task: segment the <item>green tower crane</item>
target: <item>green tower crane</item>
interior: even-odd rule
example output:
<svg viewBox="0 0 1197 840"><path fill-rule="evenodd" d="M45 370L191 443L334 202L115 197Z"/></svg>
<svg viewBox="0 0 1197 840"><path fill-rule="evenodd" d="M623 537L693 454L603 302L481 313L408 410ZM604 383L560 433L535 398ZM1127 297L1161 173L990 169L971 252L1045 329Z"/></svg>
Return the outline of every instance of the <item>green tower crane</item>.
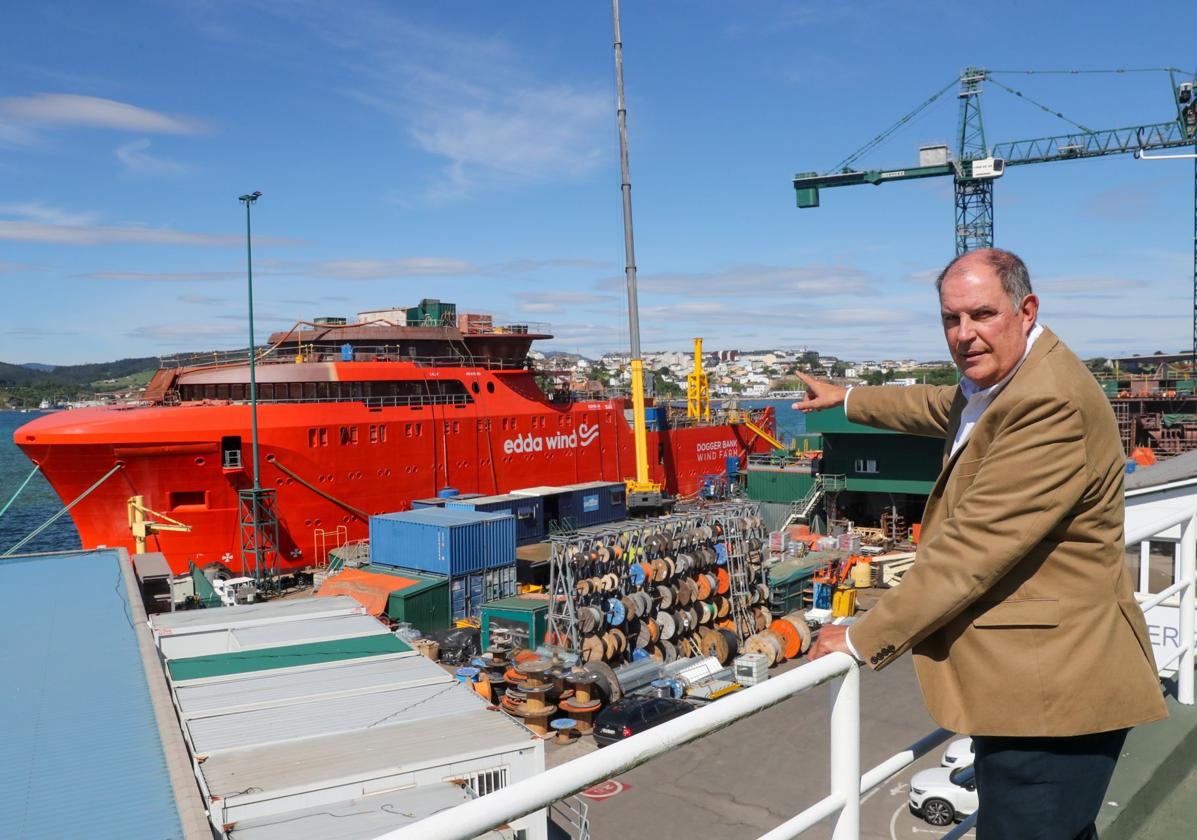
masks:
<svg viewBox="0 0 1197 840"><path fill-rule="evenodd" d="M955 200L955 238L957 255L993 244L993 183L1011 166L1132 153L1142 157L1145 151L1191 146L1197 149L1197 76L1178 82L1178 71L1168 67L1176 117L1164 122L1097 131L1073 122L1079 130L1068 134L987 145L981 110L982 83L991 81L1019 96L1023 95L994 80L990 70L971 66L949 84L827 173L799 172L793 178L798 208L819 207L822 188L949 176L953 177ZM865 170L854 168L854 163L958 84L960 106L954 161L945 145L921 148L918 167ZM1197 358L1197 160L1194 156L1194 273L1193 352Z"/></svg>

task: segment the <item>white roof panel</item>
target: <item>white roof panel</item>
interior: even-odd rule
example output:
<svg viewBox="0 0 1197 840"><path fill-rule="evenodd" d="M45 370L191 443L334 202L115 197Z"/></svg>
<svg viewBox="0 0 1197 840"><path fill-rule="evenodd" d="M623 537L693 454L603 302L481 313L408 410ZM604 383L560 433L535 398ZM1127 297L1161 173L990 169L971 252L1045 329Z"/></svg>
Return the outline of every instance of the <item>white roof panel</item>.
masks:
<svg viewBox="0 0 1197 840"><path fill-rule="evenodd" d="M178 684L174 690L183 718L190 718L257 707L282 705L300 700L364 693L390 688L446 682L454 678L424 656L404 654L397 657L375 657L327 663L315 667L252 672L216 681Z"/></svg>
<svg viewBox="0 0 1197 840"><path fill-rule="evenodd" d="M307 698L284 705L271 706L189 719L186 723L195 752L202 754L360 730L375 731L389 723L427 721L430 728L438 728L436 718L484 710L488 704L472 690L459 684L445 673L446 681L370 693L344 696Z"/></svg>
<svg viewBox="0 0 1197 840"><path fill-rule="evenodd" d="M161 635L158 640L159 649L167 659L213 655L232 652L378 634L388 632L388 628L372 616L361 614L339 614L249 626L234 629L219 627L178 635Z"/></svg>
<svg viewBox="0 0 1197 840"><path fill-rule="evenodd" d="M340 840L369 840L470 800L470 794L463 788L451 783L437 783L356 798L348 801L299 809L272 816L238 820L228 836L232 840L322 840L334 837Z"/></svg>
<svg viewBox="0 0 1197 840"><path fill-rule="evenodd" d="M150 625L157 635L173 635L252 626L260 624L292 621L315 617L365 613L365 608L351 596L329 596L282 600L236 606L180 611L149 616Z"/></svg>
<svg viewBox="0 0 1197 840"><path fill-rule="evenodd" d="M439 766L468 758L536 747L540 739L502 712L482 709L471 712L411 723L406 714L398 719L404 723L378 726L346 733L299 739L284 743L217 752L199 766L211 795L225 798L228 808L247 802L277 799L283 790L297 794L355 780L381 780L428 766Z"/></svg>

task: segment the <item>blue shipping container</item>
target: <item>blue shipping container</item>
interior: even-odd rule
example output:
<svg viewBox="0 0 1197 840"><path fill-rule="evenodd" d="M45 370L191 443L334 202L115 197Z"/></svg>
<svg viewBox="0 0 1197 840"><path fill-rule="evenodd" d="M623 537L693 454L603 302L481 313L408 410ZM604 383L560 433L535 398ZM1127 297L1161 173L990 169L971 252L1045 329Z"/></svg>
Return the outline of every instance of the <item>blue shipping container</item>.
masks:
<svg viewBox="0 0 1197 840"><path fill-rule="evenodd" d="M511 494L486 496L464 500L455 499L445 502L446 509L461 508L493 513L509 513L516 517L516 535L517 545L538 542L544 539L546 532L543 497L534 496L523 496Z"/></svg>
<svg viewBox="0 0 1197 840"><path fill-rule="evenodd" d="M517 588L516 579L516 566L510 566L452 579L450 583L450 611L453 621L480 615L482 605L488 602L514 596Z"/></svg>
<svg viewBox="0 0 1197 840"><path fill-rule="evenodd" d="M612 482L596 481L564 486L559 506L562 515L568 516L579 528L619 521L627 518L626 501L626 486L624 482Z"/></svg>
<svg viewBox="0 0 1197 840"><path fill-rule="evenodd" d="M646 431L659 431L661 428L662 409L658 407L645 407Z"/></svg>
<svg viewBox="0 0 1197 840"><path fill-rule="evenodd" d="M478 498L482 498L486 494L476 493L469 493L465 494L460 494L450 497L435 497L413 500L410 505L413 510L417 509L435 507L445 507L447 503L462 501Z"/></svg>
<svg viewBox="0 0 1197 840"><path fill-rule="evenodd" d="M424 508L412 511L372 516L369 523L372 563L456 577L515 564L516 520L511 514L491 513L461 509Z"/></svg>

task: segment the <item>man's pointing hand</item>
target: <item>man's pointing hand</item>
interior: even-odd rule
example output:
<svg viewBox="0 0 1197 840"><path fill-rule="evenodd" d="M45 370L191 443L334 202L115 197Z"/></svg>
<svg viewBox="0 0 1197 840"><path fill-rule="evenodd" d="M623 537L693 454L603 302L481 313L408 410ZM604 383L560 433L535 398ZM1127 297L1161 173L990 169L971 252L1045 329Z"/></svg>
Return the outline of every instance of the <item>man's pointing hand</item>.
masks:
<svg viewBox="0 0 1197 840"><path fill-rule="evenodd" d="M792 408L806 412L823 410L844 404L847 389L828 382L813 379L798 371L797 375L807 387L804 401L793 403Z"/></svg>

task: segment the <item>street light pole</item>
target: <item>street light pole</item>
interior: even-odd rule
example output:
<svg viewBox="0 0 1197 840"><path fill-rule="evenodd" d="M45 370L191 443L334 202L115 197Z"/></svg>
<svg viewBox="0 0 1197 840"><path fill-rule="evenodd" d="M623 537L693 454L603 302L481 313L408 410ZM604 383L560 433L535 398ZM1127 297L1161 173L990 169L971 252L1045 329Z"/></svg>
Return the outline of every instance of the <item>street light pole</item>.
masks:
<svg viewBox="0 0 1197 840"><path fill-rule="evenodd" d="M251 208L262 193L258 191L238 197L246 209L248 313L249 347L249 364L252 450L253 498L254 571L255 578L259 577L261 570L259 509L260 484L257 404L253 299L252 264Z"/></svg>

